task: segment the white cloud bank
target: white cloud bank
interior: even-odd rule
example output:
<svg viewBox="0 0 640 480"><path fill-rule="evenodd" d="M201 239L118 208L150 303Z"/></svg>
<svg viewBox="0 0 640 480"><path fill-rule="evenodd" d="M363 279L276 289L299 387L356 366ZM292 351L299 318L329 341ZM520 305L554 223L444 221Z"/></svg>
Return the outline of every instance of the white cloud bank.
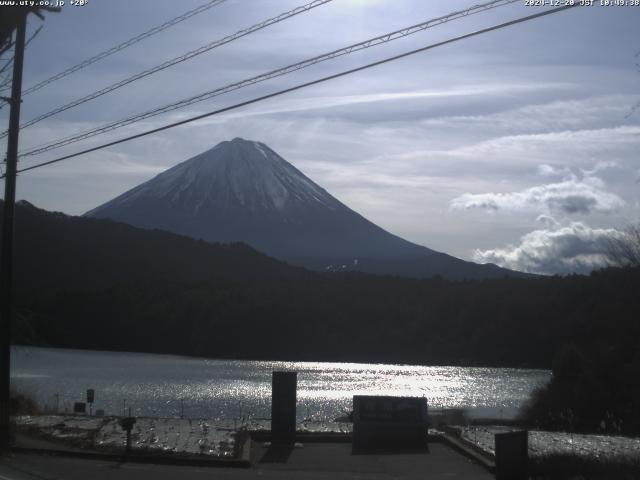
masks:
<svg viewBox="0 0 640 480"><path fill-rule="evenodd" d="M502 249L478 250L474 251L474 260L483 263L491 262L507 268L533 273L550 274L589 273L591 270L607 266L607 252L609 248L608 240L620 234L616 229L608 229L592 228L582 222L574 222L566 226L549 226L550 228L535 230L521 237L519 245L510 245Z"/></svg>
<svg viewBox="0 0 640 480"><path fill-rule="evenodd" d="M596 177L588 177L581 180L575 177L571 177L560 182L535 186L518 192L473 194L466 193L450 201L450 208L460 210L478 208L493 211L541 211L558 212L566 214L588 214L594 212L611 212L625 205L624 200L617 195L606 191L602 180Z"/></svg>

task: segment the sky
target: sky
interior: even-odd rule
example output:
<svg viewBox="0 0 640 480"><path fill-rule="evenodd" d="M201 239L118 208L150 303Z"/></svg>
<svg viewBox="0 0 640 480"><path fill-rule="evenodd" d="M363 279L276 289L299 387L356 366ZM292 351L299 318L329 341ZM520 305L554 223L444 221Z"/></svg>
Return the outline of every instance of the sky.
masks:
<svg viewBox="0 0 640 480"><path fill-rule="evenodd" d="M140 139L20 174L16 196L45 209L79 215L220 142L237 137L264 142L343 203L385 229L408 240L468 260L532 272L552 274L584 273L601 266L609 237L640 218L640 18L640 6L600 6L598 1L593 7L582 6L423 52L403 59ZM477 4L475 0L335 0L215 49L20 131L20 151L110 122ZM23 98L21 117L24 121L184 53L304 4L305 0L227 0L210 9ZM206 0L88 0L84 6L65 5L60 14L47 14L45 22L31 15L27 34L43 27L27 48L23 84L25 88L200 5ZM24 167L216 109L550 8L527 6L524 0L454 21L369 49L356 52L37 156L20 159ZM0 109L1 129L7 126L8 108Z"/></svg>

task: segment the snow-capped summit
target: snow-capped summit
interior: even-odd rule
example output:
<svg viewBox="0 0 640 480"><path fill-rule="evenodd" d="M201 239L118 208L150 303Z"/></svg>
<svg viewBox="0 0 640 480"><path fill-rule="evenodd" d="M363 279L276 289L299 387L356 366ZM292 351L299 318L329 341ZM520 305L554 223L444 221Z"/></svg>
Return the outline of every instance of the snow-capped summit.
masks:
<svg viewBox="0 0 640 480"><path fill-rule="evenodd" d="M147 182L87 214L93 216L105 208L117 208L135 204L143 199L161 202L166 206L196 215L209 209L240 208L252 212L276 210L282 212L293 205L307 202L312 204L319 203L335 210L340 203L264 144L239 138L229 141L222 142L213 148L164 172L151 181Z"/></svg>
<svg viewBox="0 0 640 480"><path fill-rule="evenodd" d="M322 269L338 264L358 265L356 269L381 273L399 273L393 262L401 258L413 276L440 274L446 276L452 262L482 268L409 242L380 228L343 204L263 143L236 138L218 144L213 148L181 163L85 214L91 217L108 218L144 228L157 228L213 242L244 242L269 255L295 263Z"/></svg>
<svg viewBox="0 0 640 480"><path fill-rule="evenodd" d="M231 141L221 142L213 148L177 165L114 199L88 212L86 216L114 219L145 228L159 228L210 241L226 242L243 241L258 249L276 257L289 259L301 257L333 256L384 255L423 249L388 233L365 219L341 203L263 143L236 138Z"/></svg>

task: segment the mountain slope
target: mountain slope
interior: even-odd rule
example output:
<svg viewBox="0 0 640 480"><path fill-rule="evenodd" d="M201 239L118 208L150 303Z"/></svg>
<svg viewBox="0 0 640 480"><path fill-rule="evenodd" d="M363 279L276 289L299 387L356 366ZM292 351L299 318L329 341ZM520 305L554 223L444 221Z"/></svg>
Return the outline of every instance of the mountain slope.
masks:
<svg viewBox="0 0 640 480"><path fill-rule="evenodd" d="M17 289L50 288L68 289L73 288L88 289L109 287L120 284L170 284L188 282L243 280L269 281L274 278L298 278L308 273L302 269L289 266L258 252L243 244L217 245L162 231L150 231L107 220L68 216L64 214L42 210L22 200L16 204L14 273ZM3 203L0 199L0 219L3 211Z"/></svg>
<svg viewBox="0 0 640 480"><path fill-rule="evenodd" d="M486 278L515 273L492 266L483 266L460 260L407 241L380 228L340 202L264 144L237 138L225 142L172 168L85 214L89 217L114 219L142 228L156 228L214 242L244 242L267 254L296 264L318 269L349 269L375 273L400 274L419 277L440 274L450 278Z"/></svg>

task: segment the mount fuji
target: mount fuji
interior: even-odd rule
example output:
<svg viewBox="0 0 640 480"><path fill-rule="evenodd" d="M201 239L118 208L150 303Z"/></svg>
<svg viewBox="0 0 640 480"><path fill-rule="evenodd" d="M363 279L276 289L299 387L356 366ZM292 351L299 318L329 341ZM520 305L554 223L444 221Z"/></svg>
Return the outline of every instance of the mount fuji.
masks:
<svg viewBox="0 0 640 480"><path fill-rule="evenodd" d="M228 243L242 241L269 255L293 264L324 270L355 270L374 273L422 277L437 275L452 279L473 278L490 278L521 274L490 265L481 265L464 261L405 240L382 229L339 201L263 143L234 138L181 163L85 214L89 217L107 218L143 228L164 230L212 242Z"/></svg>

